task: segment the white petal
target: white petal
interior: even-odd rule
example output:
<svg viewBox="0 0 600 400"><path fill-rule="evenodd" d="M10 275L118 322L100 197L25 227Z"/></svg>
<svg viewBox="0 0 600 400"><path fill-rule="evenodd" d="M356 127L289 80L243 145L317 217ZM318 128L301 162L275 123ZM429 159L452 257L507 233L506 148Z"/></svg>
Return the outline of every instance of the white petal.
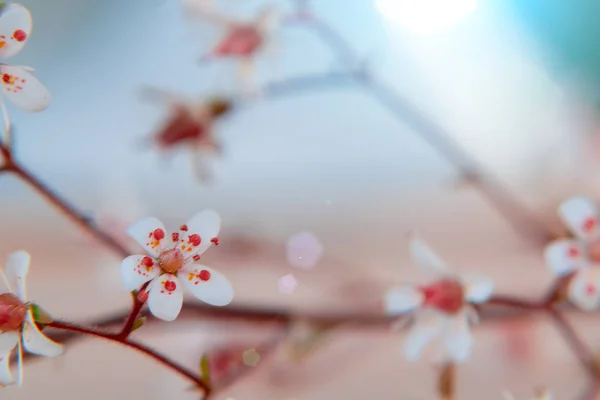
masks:
<svg viewBox="0 0 600 400"><path fill-rule="evenodd" d="M465 286L465 298L468 302L476 304L486 302L492 296L495 286L494 282L490 277L477 276L473 274L466 274L461 276L461 278Z"/></svg>
<svg viewBox="0 0 600 400"><path fill-rule="evenodd" d="M16 332L5 332L0 334L0 353L7 353L13 350L17 345L19 337L19 333L15 331Z"/></svg>
<svg viewBox="0 0 600 400"><path fill-rule="evenodd" d="M461 363L467 360L470 355L473 343L473 338L469 326L468 316L465 310L463 310L456 315L446 317L444 321L443 338L444 345L448 356L452 362Z"/></svg>
<svg viewBox="0 0 600 400"><path fill-rule="evenodd" d="M131 291L139 289L143 284L160 275L160 269L156 261L152 257L141 255L133 255L124 259L121 264L121 273L124 284L127 290ZM152 266L147 266L146 262L152 262Z"/></svg>
<svg viewBox="0 0 600 400"><path fill-rule="evenodd" d="M212 210L204 210L193 216L186 224L187 230L180 230L179 235L180 244L179 247L183 252L187 260L197 254L201 254L207 250L216 240L220 230L221 220L219 214ZM199 244L194 240L198 235L200 239Z"/></svg>
<svg viewBox="0 0 600 400"><path fill-rule="evenodd" d="M280 24L281 20L281 11L276 7L272 5L267 5L261 10L259 15L255 22L255 26L258 30L264 34L272 31L277 28Z"/></svg>
<svg viewBox="0 0 600 400"><path fill-rule="evenodd" d="M546 263L557 276L564 276L581 267L586 264L585 251L583 244L576 240L564 239L560 239L554 241L547 245L544 251L544 256Z"/></svg>
<svg viewBox="0 0 600 400"><path fill-rule="evenodd" d="M600 268L585 268L577 271L568 288L568 292L567 293L570 301L582 310L589 311L595 310L600 304Z"/></svg>
<svg viewBox="0 0 600 400"><path fill-rule="evenodd" d="M417 237L412 237L410 241L409 248L410 254L413 261L418 266L424 269L432 272L441 273L446 272L447 268L446 263L423 241Z"/></svg>
<svg viewBox="0 0 600 400"><path fill-rule="evenodd" d="M230 283L225 276L215 270L199 264L192 264L185 267L179 275L186 288L197 298L209 304L216 306L224 306L230 304L234 296L234 291Z"/></svg>
<svg viewBox="0 0 600 400"><path fill-rule="evenodd" d="M396 315L405 313L419 307L423 302L424 298L422 293L412 286L406 286L404 287L394 288L390 290L385 294L384 303L385 310L388 315Z"/></svg>
<svg viewBox="0 0 600 400"><path fill-rule="evenodd" d="M63 353L64 349L62 345L53 341L46 336L39 330L34 321L33 314L29 309L22 334L23 344L24 347L27 352L46 357L54 358L59 356Z"/></svg>
<svg viewBox="0 0 600 400"><path fill-rule="evenodd" d="M8 281L14 292L22 302L27 302L26 289L25 282L31 259L30 254L25 251L20 250L9 255L6 265L6 274Z"/></svg>
<svg viewBox="0 0 600 400"><path fill-rule="evenodd" d="M167 236L167 233L162 222L156 218L152 217L148 217L134 223L126 230L127 234L133 238L138 243L150 254L155 257L159 256L162 250L166 248L166 244L171 242Z"/></svg>
<svg viewBox="0 0 600 400"><path fill-rule="evenodd" d="M4 353L0 351L0 387L7 386L13 384L14 380L10 368L10 359L11 353L9 352Z"/></svg>
<svg viewBox="0 0 600 400"><path fill-rule="evenodd" d="M30 73L20 66L6 65L0 65L0 84L2 85L3 91L10 101L18 108L24 111L31 112L40 112L46 109L50 104L50 94L46 87L36 78Z"/></svg>
<svg viewBox="0 0 600 400"><path fill-rule="evenodd" d="M31 15L27 8L19 4L13 3L9 3L0 11L0 47L0 58L9 58L21 51L27 42L32 31L32 20ZM20 37L14 33L19 30L23 31L26 36ZM21 41L17 40L18 37Z"/></svg>
<svg viewBox="0 0 600 400"><path fill-rule="evenodd" d="M181 282L175 275L169 274L165 274L153 280L149 287L148 307L153 315L158 318L167 321L172 321L176 319L180 312L183 301L183 288Z"/></svg>
<svg viewBox="0 0 600 400"><path fill-rule="evenodd" d="M407 360L412 361L418 359L420 355L427 345L441 332L442 327L442 318L438 312L430 309L423 309L417 313L415 323L408 333L404 345L404 352Z"/></svg>
<svg viewBox="0 0 600 400"><path fill-rule="evenodd" d="M579 238L588 240L597 237L600 233L600 225L598 209L594 202L587 198L583 197L573 197L560 204L558 211L559 215L567 227Z"/></svg>

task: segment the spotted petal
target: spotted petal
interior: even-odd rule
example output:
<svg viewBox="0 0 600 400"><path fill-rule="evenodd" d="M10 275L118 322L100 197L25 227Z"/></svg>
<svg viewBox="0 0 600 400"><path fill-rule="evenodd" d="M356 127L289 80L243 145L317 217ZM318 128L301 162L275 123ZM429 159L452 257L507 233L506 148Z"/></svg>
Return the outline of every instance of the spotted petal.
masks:
<svg viewBox="0 0 600 400"><path fill-rule="evenodd" d="M0 352L0 388L13 384L15 382L10 369L10 358L11 352Z"/></svg>
<svg viewBox="0 0 600 400"><path fill-rule="evenodd" d="M431 309L423 309L417 314L416 321L406 337L404 345L404 352L407 360L412 361L417 360L427 345L440 334L443 327L441 314Z"/></svg>
<svg viewBox="0 0 600 400"><path fill-rule="evenodd" d="M125 232L143 247L148 253L156 258L160 255L161 251L166 247L167 240L165 227L161 221L154 217L147 217L132 224Z"/></svg>
<svg viewBox="0 0 600 400"><path fill-rule="evenodd" d="M13 3L9 3L0 11L0 58L8 58L14 56L22 50L27 42L32 31L32 18L28 9L19 4Z"/></svg>
<svg viewBox="0 0 600 400"><path fill-rule="evenodd" d="M12 290L19 298L23 302L27 302L26 290L26 286L25 282L29 267L31 258L30 254L23 250L19 250L9 255L6 265L6 275Z"/></svg>
<svg viewBox="0 0 600 400"><path fill-rule="evenodd" d="M492 296L495 285L493 280L488 277L479 276L472 274L466 274L461 277L465 287L465 298L468 302L477 304L485 302Z"/></svg>
<svg viewBox="0 0 600 400"><path fill-rule="evenodd" d="M174 274L165 274L153 280L149 287L149 292L148 305L151 313L158 318L167 321L172 321L176 319L179 314L182 307L184 291L180 280Z"/></svg>
<svg viewBox="0 0 600 400"><path fill-rule="evenodd" d="M0 81L3 91L9 100L18 108L24 111L31 112L40 112L46 109L50 104L51 95L45 86L36 78L22 67L4 64L0 66Z"/></svg>
<svg viewBox="0 0 600 400"><path fill-rule="evenodd" d="M567 239L560 239L554 241L547 245L544 251L544 257L547 264L554 273L558 276L564 276L581 267L586 264L586 260L584 256L584 246L579 241Z"/></svg>
<svg viewBox="0 0 600 400"><path fill-rule="evenodd" d="M139 289L143 284L154 278L158 277L160 273L160 269L155 260L150 257L142 255L133 255L124 259L121 264L121 273L124 284L127 290L131 291Z"/></svg>
<svg viewBox="0 0 600 400"><path fill-rule="evenodd" d="M411 258L416 265L423 269L431 272L442 273L446 272L447 268L446 263L423 241L417 237L412 237L409 244L409 249Z"/></svg>
<svg viewBox="0 0 600 400"><path fill-rule="evenodd" d="M394 288L390 290L385 294L384 305L385 310L388 315L396 315L405 313L418 307L424 302L424 298L422 293L412 286L407 285L403 287Z"/></svg>
<svg viewBox="0 0 600 400"><path fill-rule="evenodd" d="M62 345L53 341L44 335L38 328L34 321L33 313L30 309L27 315L22 334L24 349L30 353L36 354L41 356L54 358L59 356L63 353L64 349Z"/></svg>
<svg viewBox="0 0 600 400"><path fill-rule="evenodd" d="M219 214L212 210L204 210L193 216L186 224L187 231L180 231L179 235L180 243L179 248L183 251L184 256L187 260L191 259L194 255L200 255L216 242L220 228L221 220Z"/></svg>
<svg viewBox="0 0 600 400"><path fill-rule="evenodd" d="M583 197L572 197L561 204L558 209L559 215L565 224L571 231L575 235L581 239L588 240L596 238L600 235L600 224L598 208L590 199Z"/></svg>
<svg viewBox="0 0 600 400"><path fill-rule="evenodd" d="M444 320L444 326L442 336L446 353L450 360L456 363L461 363L467 360L470 355L473 343L473 338L469 326L469 319L465 310L464 310L454 316L447 316Z"/></svg>
<svg viewBox="0 0 600 400"><path fill-rule="evenodd" d="M570 284L567 293L570 301L582 310L589 311L595 310L600 304L600 269L596 268L585 268L577 271L576 274Z"/></svg>
<svg viewBox="0 0 600 400"><path fill-rule="evenodd" d="M231 284L224 275L211 268L198 264L192 264L183 268L180 278L188 290L197 298L209 304L216 306L224 306L230 304L234 296L234 291Z"/></svg>

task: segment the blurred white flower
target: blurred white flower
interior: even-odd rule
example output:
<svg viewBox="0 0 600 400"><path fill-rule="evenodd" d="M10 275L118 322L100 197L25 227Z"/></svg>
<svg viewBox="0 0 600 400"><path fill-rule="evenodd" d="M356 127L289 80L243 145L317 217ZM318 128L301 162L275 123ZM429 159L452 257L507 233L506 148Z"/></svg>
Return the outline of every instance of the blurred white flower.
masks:
<svg viewBox="0 0 600 400"><path fill-rule="evenodd" d="M391 315L400 315L411 311L415 311L415 321L405 340L404 352L407 359L411 361L418 359L425 347L432 342L436 341L439 361L460 363L468 359L471 351L473 340L470 330L470 324L477 321L477 314L472 305L485 302L491 297L494 287L493 281L488 278L456 274L449 271L445 263L424 242L413 236L409 246L412 259L421 268L435 275L435 279L431 284L424 286L408 285L391 289L385 294L384 303L387 313Z"/></svg>
<svg viewBox="0 0 600 400"><path fill-rule="evenodd" d="M297 280L294 276L293 274L288 274L278 279L278 283L279 291L282 293L289 294L293 293L297 286Z"/></svg>
<svg viewBox="0 0 600 400"><path fill-rule="evenodd" d="M42 84L30 73L34 69L27 67L0 63L0 72L3 91L7 98L19 109L29 112L40 112L46 109L50 103L50 94L46 87ZM0 58L10 58L19 53L25 46L31 34L33 23L31 15L28 9L22 5L15 3L2 3L0 10ZM3 102L0 100L0 105L7 128L9 127L8 116Z"/></svg>
<svg viewBox="0 0 600 400"><path fill-rule="evenodd" d="M293 235L286 241L286 254L288 262L295 267L306 269L314 267L319 261L323 253L323 246L315 236L308 232L301 232Z"/></svg>
<svg viewBox="0 0 600 400"><path fill-rule="evenodd" d="M224 306L232 301L234 293L231 285L225 276L214 270L198 263L201 254L214 244L218 245L218 235L220 228L220 217L214 210L205 210L192 217L187 224L181 226L178 232L167 235L163 223L154 217L144 218L130 226L127 233L143 247L150 256L132 255L123 260L121 267L123 281L128 290L136 290L148 281L148 307L153 315L166 321L173 321L179 314L183 303L184 287L197 298L211 305Z"/></svg>
<svg viewBox="0 0 600 400"><path fill-rule="evenodd" d="M578 307L584 310L589 311L596 309L600 304L600 263L600 237L599 214L597 206L590 200L584 197L572 197L561 204L558 209L559 216L575 237L574 239L558 239L549 244L544 251L544 256L547 264L557 276L568 276L572 274L571 279L568 285L567 295L570 301Z"/></svg>
<svg viewBox="0 0 600 400"><path fill-rule="evenodd" d="M47 338L38 328L34 320L33 312L27 303L25 279L28 272L30 261L30 255L24 251L18 251L13 253L8 257L4 275L0 270L0 276L8 291L0 295L0 388L14 383L9 363L12 351L17 347L18 355L18 373L17 382L21 387L23 375L22 356L23 348L31 353L47 357L57 357L63 353L63 346Z"/></svg>
<svg viewBox="0 0 600 400"><path fill-rule="evenodd" d="M243 89L247 92L256 92L256 87L253 81L255 73L255 58L268 47L269 42L272 42L272 33L279 26L281 14L278 8L272 5L267 5L261 9L258 16L252 21L237 21L216 11L212 6L211 2L206 0L186 0L184 3L188 11L197 13L225 29L225 33L208 54L202 57L202 61L231 57L238 60L238 78Z"/></svg>

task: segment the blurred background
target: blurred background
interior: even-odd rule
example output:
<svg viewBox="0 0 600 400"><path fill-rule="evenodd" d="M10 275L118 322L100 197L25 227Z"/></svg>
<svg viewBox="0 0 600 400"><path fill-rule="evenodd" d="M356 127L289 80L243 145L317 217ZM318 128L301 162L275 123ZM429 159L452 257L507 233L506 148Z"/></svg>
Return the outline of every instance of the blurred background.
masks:
<svg viewBox="0 0 600 400"><path fill-rule="evenodd" d="M202 208L215 208L222 215L221 245L209 251L203 261L228 275L237 293L231 308L292 315L294 322L290 335L282 340L283 325L249 318L211 318L201 313L184 313L174 324L151 323L133 335L195 370L203 353L222 347L259 350L277 341L248 373L214 397L222 400L435 399L436 373L427 359L409 365L402 357L402 333L392 332L387 324L355 324L352 319L329 330L313 353L297 358L294 351L311 334L307 316L381 316L381 294L394 283L419 278L407 252L407 232L416 231L456 269L485 273L497 281L497 292L529 298L542 296L553 279L541 257L547 239L564 231L555 214L559 201L578 193L594 198L600 190L596 176L600 159L600 52L598 48L600 4L594 0L479 1L473 0L313 0L313 11L344 38L358 57L366 60L383 92L352 82L301 87L247 101L218 122L216 131L225 153L213 162L214 178L210 185L197 182L188 151L166 156L143 144L167 118L167 109L140 99L139 88L150 85L197 98L214 95L235 95L234 64L226 60L200 66L198 60L223 32L185 14L178 0L21 0L33 12L34 30L26 49L9 62L34 66L38 77L52 92L52 107L40 114L26 114L8 106L15 128L17 157L28 169L136 253L140 250L123 236L123 229L140 217L155 216L173 229ZM130 296L120 283L120 257L83 232L17 178L0 176L1 225L0 258L21 247L32 253L29 296L56 317L90 323L128 311ZM492 315L475 328L476 342L472 361L458 371L459 399L501 399L505 389L526 400L538 386L548 386L558 399L575 399L586 391L586 375L558 332L544 316L522 314L506 317ZM67 353L57 360L31 359L26 363L24 387L3 389L2 399L198 399L200 394L188 391L189 383L139 354L107 342L84 338L70 342ZM358 64L339 55L311 30L300 24L280 27L275 34L280 46L276 56L259 59L257 79L263 87L332 71L350 72ZM220 10L240 19L252 19L268 0L214 0ZM591 348L600 350L599 327L593 316L573 313L568 316ZM270 1L286 12L293 12L293 1ZM389 101L388 90L401 97Z"/></svg>

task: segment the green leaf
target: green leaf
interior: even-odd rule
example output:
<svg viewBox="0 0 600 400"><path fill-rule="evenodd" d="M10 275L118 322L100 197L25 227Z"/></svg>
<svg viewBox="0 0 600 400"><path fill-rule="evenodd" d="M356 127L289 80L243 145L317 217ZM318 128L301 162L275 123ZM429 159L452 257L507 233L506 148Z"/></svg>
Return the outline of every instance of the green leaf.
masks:
<svg viewBox="0 0 600 400"><path fill-rule="evenodd" d="M202 379L207 385L210 385L210 381L209 364L208 356L205 354L201 357L200 368Z"/></svg>
<svg viewBox="0 0 600 400"><path fill-rule="evenodd" d="M143 326L146 321L146 317L140 317L135 320L133 324L130 332L132 332L138 329Z"/></svg>
<svg viewBox="0 0 600 400"><path fill-rule="evenodd" d="M37 305L36 304L32 304L31 303L30 308L32 311L34 319L35 320L37 324L41 324L43 325L51 323L53 321L52 317Z"/></svg>

